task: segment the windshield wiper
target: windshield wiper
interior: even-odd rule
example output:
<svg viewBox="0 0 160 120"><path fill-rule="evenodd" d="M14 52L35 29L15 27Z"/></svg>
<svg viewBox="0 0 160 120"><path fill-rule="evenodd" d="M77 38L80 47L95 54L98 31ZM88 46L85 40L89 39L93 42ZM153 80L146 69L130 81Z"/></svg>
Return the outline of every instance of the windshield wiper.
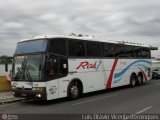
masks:
<svg viewBox="0 0 160 120"><path fill-rule="evenodd" d="M28 80L32 81L32 78L27 68L25 69L26 75L28 78Z"/></svg>
<svg viewBox="0 0 160 120"><path fill-rule="evenodd" d="M23 65L24 73L24 77L26 72L26 75L28 79L28 80L32 81L32 78L26 66L27 66L27 62L28 61L24 60L24 67Z"/></svg>
<svg viewBox="0 0 160 120"><path fill-rule="evenodd" d="M18 69L18 72L16 73L15 80L19 80L18 77L22 78L24 81L26 75L28 79L28 80L32 81L32 78L26 66L27 62L26 60L22 61L21 67L16 68ZM22 76L23 77L20 76L21 74Z"/></svg>
<svg viewBox="0 0 160 120"><path fill-rule="evenodd" d="M22 70L21 66L20 69L18 66L17 70L18 68L18 72L16 73L15 80L16 82L16 79L19 80L17 79L20 74L22 74L22 72L21 68Z"/></svg>

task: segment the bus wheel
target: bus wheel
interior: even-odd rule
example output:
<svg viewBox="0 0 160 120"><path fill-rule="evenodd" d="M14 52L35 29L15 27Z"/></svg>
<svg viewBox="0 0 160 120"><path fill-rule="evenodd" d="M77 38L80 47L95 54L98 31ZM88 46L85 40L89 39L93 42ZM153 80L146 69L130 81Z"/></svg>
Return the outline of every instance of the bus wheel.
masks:
<svg viewBox="0 0 160 120"><path fill-rule="evenodd" d="M140 73L138 76L138 82L137 82L139 86L143 84L143 77Z"/></svg>
<svg viewBox="0 0 160 120"><path fill-rule="evenodd" d="M130 85L131 87L135 87L136 86L137 78L136 80L136 75L132 74L130 78Z"/></svg>
<svg viewBox="0 0 160 120"><path fill-rule="evenodd" d="M78 83L79 82L73 82L69 85L68 94L68 98L71 100L77 99L80 95L80 87Z"/></svg>

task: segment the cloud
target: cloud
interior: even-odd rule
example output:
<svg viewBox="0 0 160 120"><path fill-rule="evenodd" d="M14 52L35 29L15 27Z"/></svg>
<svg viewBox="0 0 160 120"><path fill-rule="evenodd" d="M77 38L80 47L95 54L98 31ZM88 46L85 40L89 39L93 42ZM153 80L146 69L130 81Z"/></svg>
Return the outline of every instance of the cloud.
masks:
<svg viewBox="0 0 160 120"><path fill-rule="evenodd" d="M160 43L158 41L160 37L159 30L160 32L160 15L159 11L160 1L158 0L151 1L151 0L104 0L53 0L33 0L35 1L27 0L1 0L0 9L0 16L1 14L0 22L0 41L1 39L0 50L3 51L8 50L7 54L12 55L18 40L38 35L55 34L63 34L67 35L73 32L80 34L79 33L105 37L109 39L123 40L124 39L126 40L140 42L148 44L156 45L160 47ZM0 52L0 55L4 54L4 52ZM153 43L148 41L153 40ZM12 43L12 45L9 44Z"/></svg>
<svg viewBox="0 0 160 120"><path fill-rule="evenodd" d="M16 29L23 28L25 26L23 24L14 22L9 22L4 24L4 28L11 29Z"/></svg>

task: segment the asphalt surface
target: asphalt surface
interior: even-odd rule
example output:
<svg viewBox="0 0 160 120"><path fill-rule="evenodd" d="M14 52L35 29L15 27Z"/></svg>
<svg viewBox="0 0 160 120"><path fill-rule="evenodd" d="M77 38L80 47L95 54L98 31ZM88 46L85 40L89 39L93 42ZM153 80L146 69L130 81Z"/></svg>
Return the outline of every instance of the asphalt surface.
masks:
<svg viewBox="0 0 160 120"><path fill-rule="evenodd" d="M145 84L141 86L138 86L134 88L131 88L128 86L123 87L115 88L105 91L100 91L87 94L77 100L72 101L68 101L66 98L49 101L24 101L12 103L8 104L0 105L0 113L17 114L83 114L90 113L88 114L101 113L99 114L106 113L104 114L112 113L123 114L121 113L138 114L151 114L160 113L160 80L151 80L150 82Z"/></svg>

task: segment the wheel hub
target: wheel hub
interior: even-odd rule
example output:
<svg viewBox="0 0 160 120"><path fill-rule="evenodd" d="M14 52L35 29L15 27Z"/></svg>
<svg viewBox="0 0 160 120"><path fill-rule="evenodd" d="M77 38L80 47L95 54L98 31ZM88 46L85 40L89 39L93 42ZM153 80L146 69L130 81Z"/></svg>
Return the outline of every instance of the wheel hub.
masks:
<svg viewBox="0 0 160 120"><path fill-rule="evenodd" d="M78 89L78 87L76 86L72 86L71 89L71 93L73 97L77 97L79 92Z"/></svg>

